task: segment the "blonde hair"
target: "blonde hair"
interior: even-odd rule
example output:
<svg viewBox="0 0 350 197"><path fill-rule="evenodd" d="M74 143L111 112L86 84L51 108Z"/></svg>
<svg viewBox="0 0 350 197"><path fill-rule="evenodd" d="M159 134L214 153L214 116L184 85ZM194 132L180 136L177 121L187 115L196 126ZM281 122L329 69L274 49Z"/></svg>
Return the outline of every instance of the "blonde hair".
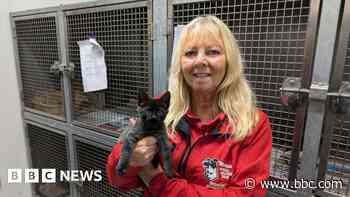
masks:
<svg viewBox="0 0 350 197"><path fill-rule="evenodd" d="M221 38L224 48L226 59L226 72L223 80L219 85L217 89L218 103L218 108L227 115L230 127L232 128L232 134L231 136L238 140L244 139L250 132L251 128L255 125L259 118L256 112L256 105L255 96L243 74L243 65L241 61L240 53L237 42L230 30L221 20L214 16L203 16L196 18L186 25L183 30L176 46L174 50L171 62L169 81L169 90L171 93L169 112L165 120L165 125L175 133L175 128L179 121L186 113L190 105L190 91L185 81L181 67L181 57L183 53L183 48L186 42L191 39L203 39L207 38L207 35L212 36L217 39Z"/></svg>

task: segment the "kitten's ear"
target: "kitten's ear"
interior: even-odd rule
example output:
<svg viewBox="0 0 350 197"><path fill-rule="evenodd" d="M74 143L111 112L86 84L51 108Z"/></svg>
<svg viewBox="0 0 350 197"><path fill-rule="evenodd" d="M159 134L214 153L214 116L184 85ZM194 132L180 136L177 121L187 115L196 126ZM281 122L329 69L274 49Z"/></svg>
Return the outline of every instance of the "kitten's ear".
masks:
<svg viewBox="0 0 350 197"><path fill-rule="evenodd" d="M150 100L150 97L146 94L148 93L146 93L142 90L139 91L138 100L138 105L141 106L146 103Z"/></svg>
<svg viewBox="0 0 350 197"><path fill-rule="evenodd" d="M166 104L167 108L170 104L170 93L168 90L167 92L163 94L160 98L161 102L165 104Z"/></svg>

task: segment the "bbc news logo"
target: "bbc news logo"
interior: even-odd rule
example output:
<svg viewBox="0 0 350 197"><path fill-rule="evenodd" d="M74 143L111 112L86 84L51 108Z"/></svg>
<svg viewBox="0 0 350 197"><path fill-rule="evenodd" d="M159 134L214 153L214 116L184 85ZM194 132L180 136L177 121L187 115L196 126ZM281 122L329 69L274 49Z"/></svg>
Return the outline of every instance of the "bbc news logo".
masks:
<svg viewBox="0 0 350 197"><path fill-rule="evenodd" d="M8 169L8 183L23 183L21 182L28 183L47 183L66 182L64 181L73 182L77 182L92 181L97 182L102 181L102 170L90 170L86 171L78 170L69 170L65 171L61 170L57 171L56 169L23 169L25 170L19 169ZM24 176L24 181L22 180Z"/></svg>

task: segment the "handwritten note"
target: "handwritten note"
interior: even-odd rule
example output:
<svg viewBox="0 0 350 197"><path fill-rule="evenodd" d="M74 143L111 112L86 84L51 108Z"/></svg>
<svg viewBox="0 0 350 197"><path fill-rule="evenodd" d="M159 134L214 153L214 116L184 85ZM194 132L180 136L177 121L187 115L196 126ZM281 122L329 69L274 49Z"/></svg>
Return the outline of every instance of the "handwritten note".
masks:
<svg viewBox="0 0 350 197"><path fill-rule="evenodd" d="M104 55L104 50L96 40L92 38L88 39L89 40L77 41L80 49L80 56L81 70L84 92L89 92L101 90L107 88L107 77L105 60Z"/></svg>

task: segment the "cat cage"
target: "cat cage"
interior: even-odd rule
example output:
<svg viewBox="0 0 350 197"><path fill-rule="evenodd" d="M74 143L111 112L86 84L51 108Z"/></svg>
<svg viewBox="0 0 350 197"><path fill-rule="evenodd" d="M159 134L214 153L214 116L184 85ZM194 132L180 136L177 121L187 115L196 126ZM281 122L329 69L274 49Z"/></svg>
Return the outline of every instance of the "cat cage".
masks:
<svg viewBox="0 0 350 197"><path fill-rule="evenodd" d="M64 8L62 27L58 27L57 12L41 14L34 13L34 15L14 17L14 24L18 64L21 77L23 100L26 111L48 116L61 120L65 120L65 103L67 101L73 121L76 125L88 127L103 131L108 131L113 134L126 125L130 116L136 116L136 101L139 90L143 90L153 95L152 41L151 39L152 25L151 1L116 1L111 3L71 5ZM87 39L90 34L95 34L97 42L102 46L105 52L105 60L107 68L108 89L92 92L84 92L81 73L79 47L76 42ZM64 84L62 71L74 72L67 75L68 83ZM65 63L70 66L66 68L60 67ZM65 94L63 88L67 89Z"/></svg>
<svg viewBox="0 0 350 197"><path fill-rule="evenodd" d="M105 173L105 167L106 157L117 140L121 128L126 126L130 116L136 116L136 100L140 88L153 96L153 77L151 28L152 18L152 1L116 0L73 4L11 13L11 17L17 66L20 79L21 93L24 109L24 120L36 126L28 126L28 141L35 144L29 146L34 167L41 168L53 168L57 170L76 169L83 170L96 169L101 170L103 178L102 182L66 183L61 183L49 185L43 184L35 185L36 195L41 197L52 196L122 196L140 196L142 191L134 190L128 193L113 187L108 183ZM88 93L83 91L79 51L77 41L86 40L91 33L96 34L96 40L104 49L107 69L108 89ZM66 158L64 168L63 163L62 158ZM64 135L60 136L63 132L55 131L65 131Z"/></svg>
<svg viewBox="0 0 350 197"><path fill-rule="evenodd" d="M342 180L342 186L343 187L331 190L327 189L320 192L326 195L350 196L350 115L348 110L349 106L350 70L350 28L349 24L350 10L350 2L344 1L341 16L340 25L338 29L337 41L338 43L335 54L335 60L332 74L330 82L330 92L341 94L337 96L332 95L328 100L327 111L325 117L325 125L323 131L323 139L321 144L320 165L318 178L322 180L326 179L333 180Z"/></svg>
<svg viewBox="0 0 350 197"><path fill-rule="evenodd" d="M25 110L46 115L58 119L63 120L65 119L63 85L61 82L61 75L58 74L52 71L51 66L56 62L61 61L58 33L58 29L56 13L50 14L42 14L29 16L13 17L14 37L16 41L15 47L17 50L17 65L19 66L21 81L21 94L24 104Z"/></svg>
<svg viewBox="0 0 350 197"><path fill-rule="evenodd" d="M136 116L136 106L139 90L143 90L152 95L153 88L152 75L153 71L152 66L152 51L151 30L152 17L149 2L145 1L90 8L83 8L65 11L65 20L67 25L68 59L75 65L74 78L71 82L72 92L72 110L73 122L78 125L95 128L99 130L106 130L114 134L127 125L130 116ZM90 33L96 34L97 41L105 49L105 58L107 69L108 88L105 90L85 93L83 91L79 51L77 41L86 39Z"/></svg>
<svg viewBox="0 0 350 197"><path fill-rule="evenodd" d="M32 168L39 169L39 175L42 169L56 169L56 180L59 180L59 171L65 171L69 169L68 156L68 151L66 147L67 142L65 133L44 127L29 123L26 124L26 128L28 139L28 145L30 149L31 166L29 167ZM33 185L34 192L36 196L45 197L53 196L58 197L66 197L70 196L70 186L68 182L45 183L46 182L38 181L40 182Z"/></svg>
<svg viewBox="0 0 350 197"><path fill-rule="evenodd" d="M157 92L155 84L165 82L155 80L158 69L155 54L165 53L158 47L161 36L168 40L166 51L171 52L174 28L178 25L185 24L196 16L210 14L221 18L230 28L238 41L245 66L245 74L256 94L259 107L268 114L272 123L273 137L273 149L271 163L271 179L292 180L301 174L300 158L305 150L305 139L304 126L307 115L307 102L302 102L294 108L283 107L280 101L280 89L286 78L300 78L302 88L308 88L314 68L312 68L321 4L318 0L168 0L167 5L161 0L136 1L132 0L110 0L59 6L13 14L11 18L13 25L17 65L21 81L21 91L27 124L28 140L31 144L30 148L33 165L61 169L79 169L83 170L98 169L105 171L105 160L121 129L126 126L130 116L136 116L136 102L138 90L143 89L152 95ZM317 171L320 179L341 179L345 185L342 189L318 191L320 195L327 194L342 196L349 196L349 115L333 111L335 101L347 106L347 93L345 88L340 96L329 96L322 139L320 159L318 169L307 169ZM93 92L84 92L82 79L78 41L87 39L90 34L95 34L97 42L104 48L107 71L108 89ZM337 93L340 86L349 82L348 50L349 46L349 33L348 8L344 9L342 25L339 32L336 58L330 84L330 90ZM102 182L85 182L81 184L59 185L72 196L137 196L142 194L138 190L125 193L110 186L104 174ZM156 29L162 25L155 20L167 20L169 27L158 35ZM58 68L62 64L75 65L67 70ZM51 157L58 163L51 167ZM160 12L168 6L168 13ZM40 190L50 189L42 186ZM69 158L69 163L62 158Z"/></svg>
<svg viewBox="0 0 350 197"><path fill-rule="evenodd" d="M127 192L122 191L116 188L111 187L108 182L106 175L106 161L108 156L111 151L111 147L106 146L87 139L76 136L74 138L76 152L77 162L77 168L84 171L97 170L102 170L102 181L98 182L94 182L92 181L88 182L84 182L79 185L79 193L81 197L97 197L95 196L104 197L113 197L117 196L126 197L142 196L142 189L137 189L131 190Z"/></svg>
<svg viewBox="0 0 350 197"><path fill-rule="evenodd" d="M318 1L308 1L304 0L288 1L264 0L220 0L216 1L174 0L169 5L169 17L174 28L178 25L185 24L197 16L210 14L216 16L224 21L229 27L238 41L245 66L245 74L256 94L258 105L263 111L267 113L272 123L273 137L273 146L271 168L271 177L281 179L294 179L298 171L298 163L301 145L301 137L303 129L303 120L305 116L305 105L296 110L284 108L281 104L280 99L280 88L284 80L288 77L300 77L306 82L310 80L311 61L309 57L304 54L313 54L313 47L308 47L313 44L312 38L315 37L316 31L310 30L314 27L317 20L309 20L318 13L311 13L312 8L318 5Z"/></svg>

